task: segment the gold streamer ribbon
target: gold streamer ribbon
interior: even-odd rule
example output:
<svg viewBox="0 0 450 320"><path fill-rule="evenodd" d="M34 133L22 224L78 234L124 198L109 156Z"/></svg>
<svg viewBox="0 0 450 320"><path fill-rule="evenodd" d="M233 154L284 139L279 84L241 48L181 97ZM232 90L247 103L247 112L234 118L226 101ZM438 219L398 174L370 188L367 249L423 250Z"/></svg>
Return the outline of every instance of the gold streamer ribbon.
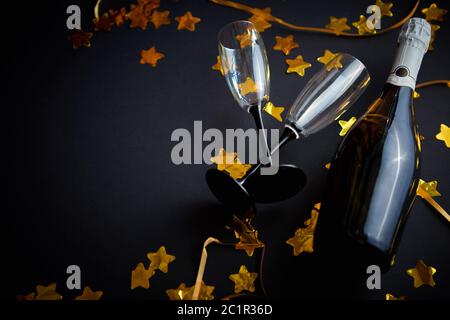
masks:
<svg viewBox="0 0 450 320"><path fill-rule="evenodd" d="M192 300L198 300L199 295L204 274L207 260L207 252L206 248L209 244L213 243L224 244L217 239L212 237L209 237L204 243L202 253L195 283L194 290L192 298Z"/></svg>
<svg viewBox="0 0 450 320"><path fill-rule="evenodd" d="M434 208L440 214L450 223L450 216L446 211L446 210L441 207L423 188L419 187L418 187L417 191L417 195L418 195Z"/></svg>
<svg viewBox="0 0 450 320"><path fill-rule="evenodd" d="M102 1L103 0L97 0L96 4L94 8L94 15L96 20L98 21L100 19L99 12L99 8Z"/></svg>
<svg viewBox="0 0 450 320"><path fill-rule="evenodd" d="M418 84L417 84L415 88L418 89L434 85L445 85L450 88L450 80L430 80L432 81L428 81Z"/></svg>
<svg viewBox="0 0 450 320"><path fill-rule="evenodd" d="M302 31L322 33L339 36L354 37L369 37L379 35L399 28L408 20L413 17L419 6L421 0L417 0L414 6L407 16L401 20L385 29L380 30L373 34L366 34L362 35L355 33L346 32L342 32L337 35L335 31L324 28L308 27L297 25L292 24L285 21L268 13L265 13L263 18L267 21L276 23L290 29L298 31ZM226 6L250 13L257 16L261 14L261 9L248 6L243 4L228 0L209 0L218 5Z"/></svg>

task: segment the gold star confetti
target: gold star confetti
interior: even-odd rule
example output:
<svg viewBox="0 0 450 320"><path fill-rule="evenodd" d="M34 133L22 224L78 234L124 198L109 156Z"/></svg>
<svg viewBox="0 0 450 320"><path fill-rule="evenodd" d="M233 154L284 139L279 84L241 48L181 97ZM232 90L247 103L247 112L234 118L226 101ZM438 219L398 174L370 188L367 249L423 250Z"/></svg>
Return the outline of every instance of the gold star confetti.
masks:
<svg viewBox="0 0 450 320"><path fill-rule="evenodd" d="M170 299L171 300L184 300L190 288L186 287L185 283L181 283L177 289L170 289L166 290L166 293Z"/></svg>
<svg viewBox="0 0 450 320"><path fill-rule="evenodd" d="M392 6L393 8L393 4L389 2L384 3L384 2L380 0L376 0L376 1L375 5L379 7L380 9L381 16L385 16L392 17L393 15L393 13L391 11Z"/></svg>
<svg viewBox="0 0 450 320"><path fill-rule="evenodd" d="M161 53L157 52L155 46L154 46L147 50L141 50L141 57L140 64L149 64L153 67L156 67L158 60L159 60L165 57L165 55Z"/></svg>
<svg viewBox="0 0 450 320"><path fill-rule="evenodd" d="M335 68L338 69L343 67L342 62L341 64L342 55L338 55L330 61L325 65L326 69L328 72Z"/></svg>
<svg viewBox="0 0 450 320"><path fill-rule="evenodd" d="M99 300L103 294L103 292L101 291L92 291L89 286L86 286L83 291L83 293L75 298L75 300Z"/></svg>
<svg viewBox="0 0 450 320"><path fill-rule="evenodd" d="M421 260L419 260L416 265L415 268L409 269L405 272L409 275L414 279L414 288L417 288L423 285L428 285L432 287L436 286L435 285L435 282L433 278L433 276L436 272L437 271L434 267L428 266Z"/></svg>
<svg viewBox="0 0 450 320"><path fill-rule="evenodd" d="M271 102L266 102L268 103L264 106L263 110L279 121L282 122L283 120L281 116L285 109L284 107L277 107Z"/></svg>
<svg viewBox="0 0 450 320"><path fill-rule="evenodd" d="M339 134L340 136L344 136L346 134L356 121L357 120L356 117L352 117L347 121L343 120L339 120L338 122L342 129L341 130Z"/></svg>
<svg viewBox="0 0 450 320"><path fill-rule="evenodd" d="M61 300L62 296L56 292L56 283L53 283L48 286L43 286L39 285L35 288L37 293L35 297L35 300Z"/></svg>
<svg viewBox="0 0 450 320"><path fill-rule="evenodd" d="M433 44L435 40L436 36L436 30L437 32L440 28L440 26L436 24L431 24L431 36L429 44L428 50L433 51L434 49Z"/></svg>
<svg viewBox="0 0 450 320"><path fill-rule="evenodd" d="M336 53L332 53L330 50L326 49L325 50L323 56L317 58L317 61L325 65L329 62L337 55Z"/></svg>
<svg viewBox="0 0 450 320"><path fill-rule="evenodd" d="M415 89L413 93L413 98L416 99L420 98L420 95Z"/></svg>
<svg viewBox="0 0 450 320"><path fill-rule="evenodd" d="M239 273L235 274L231 274L229 277L230 280L234 282L235 286L234 291L235 293L239 293L245 290L251 292L255 292L255 288L254 283L258 275L258 273L252 273L248 271L245 265L241 265L240 270L239 268Z"/></svg>
<svg viewBox="0 0 450 320"><path fill-rule="evenodd" d="M440 132L434 137L439 140L444 141L447 148L450 148L450 128L444 124L441 124L440 127Z"/></svg>
<svg viewBox="0 0 450 320"><path fill-rule="evenodd" d="M213 70L215 70L219 71L222 75L222 76L224 75L224 71L222 65L220 56L217 56L217 60L216 65L215 63L212 67Z"/></svg>
<svg viewBox="0 0 450 320"><path fill-rule="evenodd" d="M227 153L222 147L219 151L219 154L211 158L211 162L217 164L217 169L220 171L226 171L232 178L237 179L241 179L252 166L249 164L242 164L238 158L237 153Z"/></svg>
<svg viewBox="0 0 450 320"><path fill-rule="evenodd" d="M175 19L178 23L177 30L183 30L185 29L191 31L195 31L195 24L201 21L201 19L197 17L192 16L191 12L187 11L183 16L177 17Z"/></svg>
<svg viewBox="0 0 450 320"><path fill-rule="evenodd" d="M224 171L227 166L232 164L236 162L237 157L237 153L233 152L234 153L230 153L226 152L224 148L219 149L219 154L211 158L211 162L217 164L217 169L220 171Z"/></svg>
<svg viewBox="0 0 450 320"><path fill-rule="evenodd" d="M439 8L436 4L437 3L434 3L430 5L430 7L422 9L422 13L425 15L425 19L428 21L442 21L444 20L444 16L447 12L447 10Z"/></svg>
<svg viewBox="0 0 450 320"><path fill-rule="evenodd" d="M437 187L438 182L436 180L428 182L425 181L421 179L420 178L418 188L420 188L427 193L432 197L440 196L442 195L438 192Z"/></svg>
<svg viewBox="0 0 450 320"><path fill-rule="evenodd" d="M270 23L263 18L257 15L254 15L249 18L249 21L253 23L255 27L255 29L259 32L264 32L264 31L272 26Z"/></svg>
<svg viewBox="0 0 450 320"><path fill-rule="evenodd" d="M317 223L320 207L320 203L316 203L314 207L311 212L311 217L303 223L307 228L298 228L295 233L294 237L287 240L286 243L293 247L293 254L296 256L303 252L313 253L314 234Z"/></svg>
<svg viewBox="0 0 450 320"><path fill-rule="evenodd" d="M334 31L336 35L339 35L344 31L350 30L350 26L348 26L347 22L347 18L339 18L332 16L330 18L330 23L325 26L325 28L329 29Z"/></svg>
<svg viewBox="0 0 450 320"><path fill-rule="evenodd" d="M145 5L141 4L136 5L132 4L131 7L130 11L127 15L127 19L131 20L130 21L130 28L140 28L143 30L147 29L148 23L148 18L146 14L145 7Z"/></svg>
<svg viewBox="0 0 450 320"><path fill-rule="evenodd" d="M120 10L109 10L109 14L117 27L119 27L123 25L127 19L127 13L125 8L121 8Z"/></svg>
<svg viewBox="0 0 450 320"><path fill-rule="evenodd" d="M401 300L405 300L407 299L403 296L399 297L398 298L393 295L389 293L386 293L385 298L388 301Z"/></svg>
<svg viewBox="0 0 450 320"><path fill-rule="evenodd" d="M72 42L73 48L76 49L80 48L82 46L86 47L90 47L91 45L91 38L93 37L93 33L87 32L85 32L81 30L75 29L69 37L69 38Z"/></svg>
<svg viewBox="0 0 450 320"><path fill-rule="evenodd" d="M236 38L239 42L241 48L245 48L246 46L250 46L253 44L252 33L250 32L246 32L240 35L237 35Z"/></svg>
<svg viewBox="0 0 450 320"><path fill-rule="evenodd" d="M170 289L166 290L166 293L171 300L192 300L193 295L195 286L190 287L186 287L185 283L181 283L177 289ZM215 288L214 286L208 286L202 281L200 288L200 292L199 295L198 300L212 300L215 298L212 294Z"/></svg>
<svg viewBox="0 0 450 320"><path fill-rule="evenodd" d="M93 20L94 26L94 30L97 31L101 30L106 31L110 31L114 22L114 21L109 14L110 13L105 12L99 19L94 18Z"/></svg>
<svg viewBox="0 0 450 320"><path fill-rule="evenodd" d="M292 73L294 72L301 76L304 76L305 72L305 68L306 69L312 66L311 65L310 63L304 61L302 56L298 55L295 59L287 59L285 60L286 62L289 66L287 70L287 73Z"/></svg>
<svg viewBox="0 0 450 320"><path fill-rule="evenodd" d="M328 170L329 170L331 166L331 165L330 161L329 163L327 163L323 166Z"/></svg>
<svg viewBox="0 0 450 320"><path fill-rule="evenodd" d="M275 37L276 41L276 43L273 48L274 50L281 51L286 55L289 55L291 50L299 47L299 44L294 41L294 37L293 35L289 35L285 37L277 36Z"/></svg>
<svg viewBox="0 0 450 320"><path fill-rule="evenodd" d="M367 18L363 15L360 15L359 20L360 21L353 22L352 25L358 30L358 34L363 35L376 33L376 29L375 28L371 29L369 29L366 22L367 22Z"/></svg>
<svg viewBox="0 0 450 320"><path fill-rule="evenodd" d="M132 272L131 275L131 288L132 290L138 287L142 287L148 289L150 286L149 280L155 273L155 272L152 268L147 269L145 268L143 263L141 261Z"/></svg>
<svg viewBox="0 0 450 320"><path fill-rule="evenodd" d="M240 218L233 214L233 218L231 226L228 228L234 231L236 237L240 240L235 246L235 250L245 250L248 256L252 256L255 249L262 248L266 245L258 239L258 231L252 227L250 223L250 219L244 220Z"/></svg>
<svg viewBox="0 0 450 320"><path fill-rule="evenodd" d="M157 252L151 252L147 254L148 259L152 262L151 263L149 268L152 269L158 269L164 273L168 273L168 264L175 260L175 256L167 254L164 246L161 246L158 250Z"/></svg>
<svg viewBox="0 0 450 320"><path fill-rule="evenodd" d="M256 93L258 88L256 84L252 78L248 77L247 77L245 81L245 82L238 84L239 89L242 95L247 95L250 93Z"/></svg>
<svg viewBox="0 0 450 320"><path fill-rule="evenodd" d="M273 19L273 16L271 14L271 8L269 7L267 7L263 9L255 8L254 7L252 12L257 16L265 20L269 20Z"/></svg>
<svg viewBox="0 0 450 320"><path fill-rule="evenodd" d="M236 179L240 179L244 177L249 169L251 168L251 165L249 164L242 164L237 158L237 162L239 163L232 164L226 167L225 170L232 178Z"/></svg>
<svg viewBox="0 0 450 320"><path fill-rule="evenodd" d="M168 10L164 11L159 11L155 10L152 14L150 20L153 24L155 28L155 29L159 29L160 26L165 25L169 25L170 23L169 15L170 13Z"/></svg>

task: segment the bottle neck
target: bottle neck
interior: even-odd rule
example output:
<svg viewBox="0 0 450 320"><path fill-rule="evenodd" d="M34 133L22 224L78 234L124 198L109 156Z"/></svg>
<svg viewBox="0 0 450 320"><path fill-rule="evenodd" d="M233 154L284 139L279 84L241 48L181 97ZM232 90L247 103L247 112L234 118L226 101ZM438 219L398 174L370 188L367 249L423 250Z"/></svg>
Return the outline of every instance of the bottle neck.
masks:
<svg viewBox="0 0 450 320"><path fill-rule="evenodd" d="M420 68L423 57L426 52L423 47L407 40L403 40L405 41L400 42L394 62L387 80L387 82L392 84L396 86L405 86L410 88L414 90L415 88L417 76Z"/></svg>

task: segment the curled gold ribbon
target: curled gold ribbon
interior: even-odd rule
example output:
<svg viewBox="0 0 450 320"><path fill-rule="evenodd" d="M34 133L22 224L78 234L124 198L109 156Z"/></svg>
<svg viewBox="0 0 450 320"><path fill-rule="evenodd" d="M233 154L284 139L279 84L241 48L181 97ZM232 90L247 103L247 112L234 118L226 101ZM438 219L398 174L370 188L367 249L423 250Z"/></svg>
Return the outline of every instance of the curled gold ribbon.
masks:
<svg viewBox="0 0 450 320"><path fill-rule="evenodd" d="M264 13L264 19L269 22L273 22L283 26L292 30L322 33L339 36L354 37L369 37L379 35L401 27L406 21L413 17L419 6L421 0L417 0L414 6L407 16L401 20L385 29L380 30L375 33L371 34L363 34L363 35L356 33L342 32L338 35L332 30L324 28L310 27L301 26L292 24L285 21L268 13ZM261 10L261 9L248 6L234 1L226 0L209 0L218 5L226 6L250 13L254 15L259 15Z"/></svg>
<svg viewBox="0 0 450 320"><path fill-rule="evenodd" d="M418 195L434 208L435 210L449 222L450 222L450 216L446 211L446 210L441 207L422 187L418 187L417 191L417 195Z"/></svg>
<svg viewBox="0 0 450 320"><path fill-rule="evenodd" d="M209 237L204 243L201 257L196 279L193 293L192 300L198 300L199 295L203 278L207 260L207 252L206 248L209 244L214 243L223 244L218 239L211 237Z"/></svg>
<svg viewBox="0 0 450 320"><path fill-rule="evenodd" d="M445 85L449 87L450 89L450 80L430 80L432 81L428 81L421 83L417 84L415 88L418 89L434 85Z"/></svg>
<svg viewBox="0 0 450 320"><path fill-rule="evenodd" d="M98 21L100 19L99 12L99 8L102 1L103 0L97 0L96 4L94 8L94 15L96 20Z"/></svg>

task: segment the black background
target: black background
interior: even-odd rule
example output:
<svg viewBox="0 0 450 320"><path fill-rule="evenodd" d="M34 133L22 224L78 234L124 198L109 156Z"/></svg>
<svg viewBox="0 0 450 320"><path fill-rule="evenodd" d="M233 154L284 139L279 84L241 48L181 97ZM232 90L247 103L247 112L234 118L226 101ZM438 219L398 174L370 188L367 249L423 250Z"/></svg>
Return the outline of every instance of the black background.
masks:
<svg viewBox="0 0 450 320"><path fill-rule="evenodd" d="M221 27L231 21L249 18L247 13L211 4L207 1L162 1L161 10L170 10L171 24L155 31L151 25L146 31L124 27L94 34L91 48L72 49L65 23L68 4L77 4L81 7L83 29L91 31L94 1L76 1L7 5L3 40L7 43L2 69L6 82L6 101L8 136L13 148L7 169L12 175L8 199L12 206L5 214L13 234L7 245L14 253L7 263L12 269L7 279L14 281L8 298L33 291L36 285L56 282L58 291L69 300L80 293L65 289L66 266L78 264L82 271L82 285L104 291L104 299L168 299L164 290L177 287L182 281L193 286L203 241L209 236L224 237L227 218L223 209L209 191L204 179L207 165L173 165L170 159L172 131L177 128L193 129L193 120L203 120L203 128L248 128L253 126L251 118L237 107L221 75L211 69L217 57L217 34ZM255 224L268 248L263 271L266 288L271 298L356 298L383 299L386 292L415 299L450 298L449 224L420 199L416 200L402 239L396 265L382 277L382 290L366 290L364 271L355 275L358 285L353 290L340 290L331 280L334 276L341 284L340 274L333 274L334 264L329 264L327 281L310 277L314 254L292 255L292 248L285 243L309 216L313 204L321 201L326 175L325 163L329 162L340 139L338 123L334 123L324 130L300 142L293 142L283 150L282 161L298 164L308 175L308 185L299 195L281 203L257 206L258 214ZM372 82L365 94L343 118L360 115L381 90L394 56L398 30L374 38L353 39L289 31L276 25L262 34L268 53L271 71L271 99L276 105L289 106L307 81L322 65L314 60L326 49L336 52L348 52L363 61L371 74ZM422 97L414 102L420 132L426 137L422 144L422 177L426 180L438 180L442 197L435 198L446 210L450 209L450 178L448 174L449 153L443 142L435 139L441 123L449 123L449 91L444 87L432 87L420 91ZM364 12L370 1L244 1L251 6L271 7L273 14L291 22L309 26L325 26L330 15L349 18L349 24ZM256 271L258 255L248 258L244 252L220 247L210 247L205 282L216 287L215 296L220 297L233 293L233 285L227 275L237 272L241 264L246 264L250 271ZM151 288L130 290L130 273L139 261L147 262L145 253L157 250L162 244L176 257L167 274L157 273L151 280ZM449 78L448 50L449 31L447 18L436 35L435 51L425 56L418 81ZM292 33L301 47L292 51L289 59L299 54L313 64L304 77L286 73L285 55L272 49L276 35L285 36ZM436 287L413 288L413 281L404 271L414 266L418 258L437 268ZM189 10L202 19L195 32L177 31L174 19ZM166 55L155 68L139 64L141 50L154 46ZM395 1L392 18L382 18L383 27L407 15L414 1ZM130 3L122 1L105 1L101 9L119 8ZM275 120L265 117L269 127L280 126Z"/></svg>

